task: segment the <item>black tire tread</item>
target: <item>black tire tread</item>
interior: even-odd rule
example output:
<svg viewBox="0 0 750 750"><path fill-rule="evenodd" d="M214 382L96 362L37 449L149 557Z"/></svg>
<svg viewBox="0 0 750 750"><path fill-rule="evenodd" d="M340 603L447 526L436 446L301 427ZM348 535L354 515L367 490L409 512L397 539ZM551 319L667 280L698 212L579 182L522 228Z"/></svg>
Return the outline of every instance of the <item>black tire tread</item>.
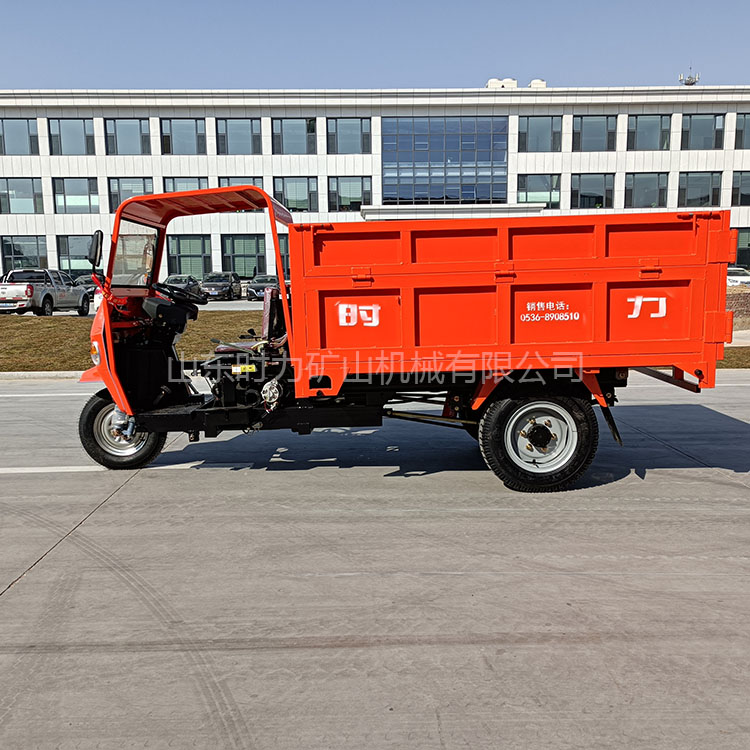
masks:
<svg viewBox="0 0 750 750"><path fill-rule="evenodd" d="M113 456L102 449L93 436L93 423L99 411L113 402L108 390L104 389L91 397L84 406L79 417L79 437L85 451L93 460L109 469L116 470L134 470L142 468L150 463L161 453L167 438L167 433L151 433L145 449L136 455L123 457Z"/></svg>
<svg viewBox="0 0 750 750"><path fill-rule="evenodd" d="M504 408L515 410L513 403L518 405L530 399L500 399L491 404L485 411L479 423L478 440L481 454L486 464L501 480L508 489L523 492L548 493L568 490L587 471L595 456L599 439L598 424L592 407L588 400L578 398L551 396L542 396L532 400L540 400L557 402L569 409L578 409L583 412L590 434L587 451L574 470L569 472L564 469L550 475L544 483L532 475L527 475L531 478L526 480L516 474L523 472L510 464L510 459L506 464L492 449L490 424Z"/></svg>
<svg viewBox="0 0 750 750"><path fill-rule="evenodd" d="M82 299L86 301L82 301L79 305L77 309L77 313L80 317L84 317L88 315L90 310L90 301L87 295Z"/></svg>

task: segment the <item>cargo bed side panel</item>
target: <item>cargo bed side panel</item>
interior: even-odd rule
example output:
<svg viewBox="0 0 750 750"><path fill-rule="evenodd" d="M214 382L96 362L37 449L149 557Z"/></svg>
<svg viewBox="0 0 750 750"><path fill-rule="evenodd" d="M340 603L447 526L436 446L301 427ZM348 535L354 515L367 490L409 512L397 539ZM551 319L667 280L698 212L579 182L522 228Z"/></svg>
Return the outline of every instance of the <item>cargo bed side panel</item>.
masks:
<svg viewBox="0 0 750 750"><path fill-rule="evenodd" d="M405 221L292 226L290 254L293 303L294 357L298 370L297 395L335 394L346 375L389 372L478 371L575 366L591 367L677 366L691 373L700 370L702 386L713 385L716 351L721 357L729 318L725 312L726 268L733 251L728 211L699 214L669 213L471 220ZM330 377L331 388L319 388L321 374Z"/></svg>

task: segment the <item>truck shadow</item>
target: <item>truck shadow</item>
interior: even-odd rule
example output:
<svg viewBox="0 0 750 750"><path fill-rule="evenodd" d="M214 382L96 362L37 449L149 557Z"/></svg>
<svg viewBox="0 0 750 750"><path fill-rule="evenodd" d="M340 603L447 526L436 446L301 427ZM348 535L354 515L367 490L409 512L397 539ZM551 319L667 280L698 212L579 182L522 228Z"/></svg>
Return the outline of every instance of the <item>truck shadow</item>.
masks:
<svg viewBox="0 0 750 750"><path fill-rule="evenodd" d="M622 448L613 442L608 429L600 417L600 442L597 456L590 470L579 486L592 486L610 483L632 473L645 480L648 471L658 469L718 469L739 473L750 473L750 424L700 404L671 404L667 405L646 405L618 406L613 411L624 442Z"/></svg>
<svg viewBox="0 0 750 750"><path fill-rule="evenodd" d="M254 470L285 471L308 470L322 466L350 469L361 467L386 468L386 477L415 477L450 471L487 471L475 441L462 430L387 419L381 428L331 428L316 430L312 435L300 436L287 431L271 431L203 441L162 455L155 465L196 462L195 470L219 465L245 470L250 462ZM701 405L672 404L668 405L618 406L614 411L624 442L623 448L614 443L606 426L600 418L600 442L597 456L591 468L577 486L586 487L605 485L634 474L645 480L648 470L714 468L740 473L750 473L750 424Z"/></svg>

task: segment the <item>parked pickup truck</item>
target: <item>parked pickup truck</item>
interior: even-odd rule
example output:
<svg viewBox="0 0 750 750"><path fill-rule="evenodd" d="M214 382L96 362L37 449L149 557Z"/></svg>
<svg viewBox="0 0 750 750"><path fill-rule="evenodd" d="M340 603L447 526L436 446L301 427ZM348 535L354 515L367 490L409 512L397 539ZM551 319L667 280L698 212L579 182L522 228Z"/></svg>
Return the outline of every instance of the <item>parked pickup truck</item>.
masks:
<svg viewBox="0 0 750 750"><path fill-rule="evenodd" d="M89 314L90 299L87 289L77 285L69 275L61 271L41 269L19 269L8 272L0 285L0 313L14 313L23 314L30 311L39 316L49 316L56 310L76 310L81 317Z"/></svg>

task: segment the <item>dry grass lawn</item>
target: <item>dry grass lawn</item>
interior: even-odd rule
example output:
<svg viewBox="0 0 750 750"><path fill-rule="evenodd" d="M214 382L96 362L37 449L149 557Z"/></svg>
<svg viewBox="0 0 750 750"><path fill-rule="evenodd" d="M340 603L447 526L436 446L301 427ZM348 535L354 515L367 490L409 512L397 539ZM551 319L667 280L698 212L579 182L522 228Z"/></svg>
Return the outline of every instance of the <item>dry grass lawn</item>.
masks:
<svg viewBox="0 0 750 750"><path fill-rule="evenodd" d="M73 316L34 317L28 314L23 316L13 315L0 315L0 371L84 370L91 366L89 336L92 319ZM202 311L196 321L191 321L185 334L178 343L178 350L182 356L192 359L207 356L214 349L209 339L216 338L227 341L235 340L250 327L259 331L261 326L261 313L256 311Z"/></svg>

